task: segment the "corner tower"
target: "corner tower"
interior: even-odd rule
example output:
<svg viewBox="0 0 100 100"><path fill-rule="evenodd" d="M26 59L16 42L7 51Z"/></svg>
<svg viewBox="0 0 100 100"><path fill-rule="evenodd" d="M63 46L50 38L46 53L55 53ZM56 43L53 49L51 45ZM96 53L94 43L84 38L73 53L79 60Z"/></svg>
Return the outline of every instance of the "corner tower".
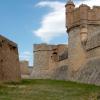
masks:
<svg viewBox="0 0 100 100"><path fill-rule="evenodd" d="M82 5L78 8L75 8L75 5L72 0L69 0L65 6L66 10L66 26L69 38L68 41L69 46L68 47L68 53L69 65L68 63L69 67L69 77L70 79L74 77L75 73L79 70L81 65L85 62L85 59L86 57L84 48L83 43L85 44L84 40L85 42L87 38L87 16L89 7L86 5Z"/></svg>
<svg viewBox="0 0 100 100"><path fill-rule="evenodd" d="M100 6L93 6L93 8L90 8L88 5L84 4L83 4L76 8L74 4L71 0L69 0L65 6L66 10L66 26L69 38L68 39L68 52L69 66L69 70L70 76L71 78L75 76L75 73L79 70L84 66L87 61L88 63L88 59L93 59L97 57L99 58L100 56Z"/></svg>

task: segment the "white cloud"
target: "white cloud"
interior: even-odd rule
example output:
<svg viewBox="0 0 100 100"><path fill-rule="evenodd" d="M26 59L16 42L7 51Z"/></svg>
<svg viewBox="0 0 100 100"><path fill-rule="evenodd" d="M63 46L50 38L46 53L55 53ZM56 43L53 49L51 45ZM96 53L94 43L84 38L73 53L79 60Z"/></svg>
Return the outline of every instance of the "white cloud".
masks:
<svg viewBox="0 0 100 100"><path fill-rule="evenodd" d="M49 42L56 37L66 34L65 21L65 6L64 8L65 3L64 2L52 1L42 1L40 2L35 6L40 7L47 7L51 8L52 11L45 15L44 16L41 22L41 27L36 30L32 31L34 32L36 36L40 37L44 42ZM78 6L83 3L84 4L86 4L92 7L94 5L99 5L100 7L100 0L86 0L82 1L84 0L79 0L76 4L76 6Z"/></svg>
<svg viewBox="0 0 100 100"><path fill-rule="evenodd" d="M48 1L44 1L46 2L41 2L37 4L37 6L42 7L47 7L51 8L52 11L50 12L46 15L45 14L41 22L41 27L33 32L37 35L35 36L37 36L41 38L44 42L48 42L54 38L55 37L60 36L64 34L66 34L65 23L65 16L64 18L65 14L64 11L65 13L65 9L64 7L65 3L63 3L55 1L50 2Z"/></svg>
<svg viewBox="0 0 100 100"><path fill-rule="evenodd" d="M86 4L92 7L92 6L97 5L95 6L100 6L100 0L88 0L82 1L80 0L78 3L78 5L83 4L81 3Z"/></svg>
<svg viewBox="0 0 100 100"><path fill-rule="evenodd" d="M30 52L26 51L21 53L19 58L21 59L19 60L25 60L30 61L31 57L32 59L32 54Z"/></svg>

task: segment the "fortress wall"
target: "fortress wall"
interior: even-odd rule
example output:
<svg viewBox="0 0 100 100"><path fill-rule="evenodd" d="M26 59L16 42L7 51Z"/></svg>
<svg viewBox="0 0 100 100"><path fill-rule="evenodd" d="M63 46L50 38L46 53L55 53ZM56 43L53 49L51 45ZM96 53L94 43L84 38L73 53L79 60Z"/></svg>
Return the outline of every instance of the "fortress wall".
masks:
<svg viewBox="0 0 100 100"><path fill-rule="evenodd" d="M54 56L53 53L55 53L56 52L57 54L53 60L51 57L50 60L50 66L49 64L50 68L55 68L66 64L66 61L64 60L68 59L68 46L63 44L60 44L55 46L55 50L53 49L52 53L52 58ZM54 59L57 58L56 62ZM57 57L56 58L56 56L57 56Z"/></svg>
<svg viewBox="0 0 100 100"><path fill-rule="evenodd" d="M93 25L95 26L92 25L89 25L88 28L88 38L86 46L87 54L87 58L100 57L100 26L99 25L97 26Z"/></svg>
<svg viewBox="0 0 100 100"><path fill-rule="evenodd" d="M30 75L29 65L28 61L20 61L20 63L21 75Z"/></svg>
<svg viewBox="0 0 100 100"><path fill-rule="evenodd" d="M34 45L34 68L35 66L37 70L38 68L42 70L46 70L49 69L49 64L52 54L52 46L51 45L43 44L36 44L38 45Z"/></svg>
<svg viewBox="0 0 100 100"><path fill-rule="evenodd" d="M33 66L29 66L29 71L31 75L33 68Z"/></svg>
<svg viewBox="0 0 100 100"><path fill-rule="evenodd" d="M60 65L58 67L64 66L68 66L68 59L66 59L61 61L57 64Z"/></svg>
<svg viewBox="0 0 100 100"><path fill-rule="evenodd" d="M41 44L36 44L38 45L34 45L34 52L35 50L34 54L35 52L34 59L35 63L34 61L34 66L31 76L33 78L46 79L50 78L48 79L65 79L66 77L65 73L67 72L66 67L67 69L66 64L67 63L68 63L66 59L64 58L63 60L59 60L59 56L65 53L65 50L67 53L67 45L61 45L63 44L59 45L55 45Z"/></svg>
<svg viewBox="0 0 100 100"><path fill-rule="evenodd" d="M50 60L51 56L49 55L51 55L51 51L44 51L46 52L42 52L38 53L38 54L40 58L39 59L38 65L39 69L46 70L50 69L49 68Z"/></svg>
<svg viewBox="0 0 100 100"><path fill-rule="evenodd" d="M15 44L15 43L0 35L0 81L19 81L21 79L20 66L19 62L18 51L17 44Z"/></svg>
<svg viewBox="0 0 100 100"><path fill-rule="evenodd" d="M87 55L87 59L91 58L89 59L94 58L98 57L96 58L100 57L100 47L93 49L89 51L88 51Z"/></svg>
<svg viewBox="0 0 100 100"><path fill-rule="evenodd" d="M68 52L69 67L70 72L71 70L73 74L74 71L77 71L84 62L86 57L85 51L81 43L80 34L80 28L77 27L75 28L74 29L70 31L69 35L69 39Z"/></svg>
<svg viewBox="0 0 100 100"><path fill-rule="evenodd" d="M67 45L62 44L57 46L58 50L58 54L61 55L65 52L68 52L68 45L66 44Z"/></svg>
<svg viewBox="0 0 100 100"><path fill-rule="evenodd" d="M66 21L69 21L67 22L66 23L67 31L69 36L68 53L68 70L69 80L72 80L87 83L95 84L99 84L100 86L100 6L95 6L92 8L84 4L81 5L77 8L75 8L75 6L73 2L69 0L65 7L66 7ZM73 19L70 19L71 18Z"/></svg>
<svg viewBox="0 0 100 100"><path fill-rule="evenodd" d="M69 36L69 46L68 51L69 67L69 74L71 70L71 73L73 73L72 75L73 77L75 71L76 73L82 66L80 65L83 65L86 61L87 59L95 57L100 57L100 46L99 48L100 44L100 26L98 25L90 25L86 26L88 27L88 32L86 45L83 45L81 41L80 31L80 27L72 28L74 29L70 31Z"/></svg>
<svg viewBox="0 0 100 100"><path fill-rule="evenodd" d="M68 80L68 59L64 59L66 60L58 61L60 62L56 63L56 66L51 69L50 70L51 73L52 71L51 75L51 79L64 80Z"/></svg>
<svg viewBox="0 0 100 100"><path fill-rule="evenodd" d="M94 36L96 36L100 34L100 30L98 29L100 29L100 25L94 25L96 24L92 25L88 25L88 39L90 39Z"/></svg>

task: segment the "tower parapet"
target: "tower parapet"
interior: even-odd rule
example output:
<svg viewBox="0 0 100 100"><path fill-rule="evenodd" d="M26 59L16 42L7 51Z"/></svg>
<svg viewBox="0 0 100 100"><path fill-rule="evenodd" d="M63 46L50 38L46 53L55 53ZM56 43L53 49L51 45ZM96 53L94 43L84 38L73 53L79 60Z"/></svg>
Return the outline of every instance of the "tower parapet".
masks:
<svg viewBox="0 0 100 100"><path fill-rule="evenodd" d="M69 0L67 4L65 5L66 11L66 24L67 32L69 33L72 29L76 27L80 27L80 36L82 44L86 44L87 39L88 35L88 26L91 25L100 25L100 6L93 6L93 8L91 8L87 5L86 4L82 4L78 7L76 9L74 3L70 0Z"/></svg>
<svg viewBox="0 0 100 100"><path fill-rule="evenodd" d="M69 3L69 2L65 5L66 11L66 25L68 33L72 28L73 28L77 26L81 26L84 25L86 27L85 25L89 25L87 24L91 25L89 24L96 25L100 24L100 14L99 16L100 11L100 7L98 6L93 6L93 8L91 8L87 5L83 4L81 5L77 8L76 9L74 3Z"/></svg>
<svg viewBox="0 0 100 100"><path fill-rule="evenodd" d="M48 45L44 43L42 44L34 44L34 52L43 51L51 51L52 50L50 45L49 47Z"/></svg>

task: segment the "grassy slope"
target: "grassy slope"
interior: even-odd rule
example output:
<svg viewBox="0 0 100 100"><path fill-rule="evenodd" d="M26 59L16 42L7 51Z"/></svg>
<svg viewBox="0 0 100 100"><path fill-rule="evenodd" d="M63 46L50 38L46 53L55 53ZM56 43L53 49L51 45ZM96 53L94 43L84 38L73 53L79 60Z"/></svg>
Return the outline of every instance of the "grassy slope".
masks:
<svg viewBox="0 0 100 100"><path fill-rule="evenodd" d="M22 80L22 82L18 84L14 83L2 84L0 86L0 100L100 100L99 97L100 99L100 87L92 85L80 84L73 82L58 81L52 80Z"/></svg>

